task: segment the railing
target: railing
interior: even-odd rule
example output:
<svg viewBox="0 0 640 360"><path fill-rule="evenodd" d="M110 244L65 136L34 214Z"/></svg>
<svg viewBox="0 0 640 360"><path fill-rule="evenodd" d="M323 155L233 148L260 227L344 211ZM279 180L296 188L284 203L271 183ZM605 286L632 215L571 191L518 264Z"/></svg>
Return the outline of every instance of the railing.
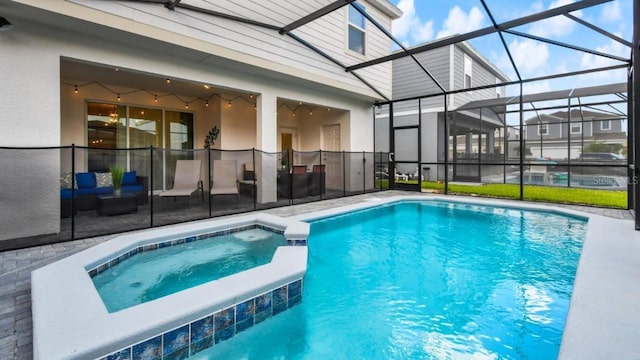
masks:
<svg viewBox="0 0 640 360"><path fill-rule="evenodd" d="M387 166L378 164L380 158L387 162L388 156L366 152L331 152L327 151L268 153L256 149L240 150L180 150L155 148L115 149L101 149L76 146L43 148L0 148L0 164L4 168L0 183L2 190L0 251L25 247L62 242L252 211L260 210L377 191L387 186L375 181L375 170ZM109 170L115 167L124 168L125 174L120 194L116 196ZM176 167L180 160L190 160L185 162L195 174ZM182 190L178 196L168 190ZM189 176L195 177L189 189ZM220 191L221 187L234 189Z"/></svg>

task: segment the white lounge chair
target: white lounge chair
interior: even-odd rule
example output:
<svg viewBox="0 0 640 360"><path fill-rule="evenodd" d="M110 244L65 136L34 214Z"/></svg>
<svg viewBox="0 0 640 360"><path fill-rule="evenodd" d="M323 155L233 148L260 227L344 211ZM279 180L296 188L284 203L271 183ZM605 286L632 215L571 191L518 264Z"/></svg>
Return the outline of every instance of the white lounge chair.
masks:
<svg viewBox="0 0 640 360"><path fill-rule="evenodd" d="M210 190L210 195L235 195L237 202L239 192L238 187L237 164L236 160L213 160L213 172L212 181L213 183Z"/></svg>
<svg viewBox="0 0 640 360"><path fill-rule="evenodd" d="M190 197L194 192L203 190L202 183L200 179L201 171L201 160L177 160L173 185L172 189L160 193L159 197L183 197Z"/></svg>

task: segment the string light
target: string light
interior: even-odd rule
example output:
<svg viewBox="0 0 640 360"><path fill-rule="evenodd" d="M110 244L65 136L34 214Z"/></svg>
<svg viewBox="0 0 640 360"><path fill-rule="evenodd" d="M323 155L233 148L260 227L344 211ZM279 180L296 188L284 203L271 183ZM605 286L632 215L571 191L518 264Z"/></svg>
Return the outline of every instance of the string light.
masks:
<svg viewBox="0 0 640 360"><path fill-rule="evenodd" d="M170 84L171 80L168 78L166 78L166 83L169 84Z"/></svg>
<svg viewBox="0 0 640 360"><path fill-rule="evenodd" d="M310 116L314 114L313 113L311 109L310 108L309 113Z"/></svg>
<svg viewBox="0 0 640 360"><path fill-rule="evenodd" d="M133 89L122 93L114 91L104 84L97 82L89 82L82 84L77 84L63 83L64 85L73 87L74 93L79 93L79 88L91 85L97 85L115 95L118 101L122 101L122 95L126 95L141 92L145 92L153 96L153 101L158 104L159 97L166 97L170 96L176 98L177 100L185 103L185 108L189 104L198 101L202 101L206 107L209 107L209 101L212 97L216 97L223 101L227 101L227 107L232 107L232 102L239 100L243 100L249 104L253 105L254 109L257 109L257 105L255 101L252 101L254 94L237 95L230 98L224 97L219 94L213 94L206 98L194 97L196 98L187 99L183 98L178 95L173 93L157 94L146 89ZM170 79L166 78L167 82L170 82Z"/></svg>
<svg viewBox="0 0 640 360"><path fill-rule="evenodd" d="M189 104L187 101L185 104L185 108L188 109L189 108Z"/></svg>

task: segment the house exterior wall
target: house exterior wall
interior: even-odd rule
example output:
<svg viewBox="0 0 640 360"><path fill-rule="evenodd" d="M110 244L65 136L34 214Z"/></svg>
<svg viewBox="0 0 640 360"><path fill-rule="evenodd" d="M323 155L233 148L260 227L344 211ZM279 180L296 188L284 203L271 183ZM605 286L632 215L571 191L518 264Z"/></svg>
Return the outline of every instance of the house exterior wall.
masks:
<svg viewBox="0 0 640 360"><path fill-rule="evenodd" d="M124 19L187 38L195 47L197 43L217 48L210 53L278 71L321 82L334 81L364 94L373 95L369 88L353 76L345 74L344 70L320 56L288 36L279 35L276 31L178 8L171 12L161 4L80 0L69 0L83 9L74 10L79 14L87 12L102 13L101 23L110 27L110 16ZM345 46L347 27L347 6L293 31L298 35L342 62L350 64L386 55L390 48L390 40L370 25L371 30L366 32L366 57L348 51ZM318 4L297 1L287 3L286 10L279 0L246 0L242 2L223 1L217 2L215 7L204 3L194 5L220 12L237 15L277 26L284 26L319 8ZM359 74L387 96L391 97L390 64L359 70ZM361 1L368 12L390 30L391 19L367 1ZM128 31L130 26L119 25L121 29Z"/></svg>
<svg viewBox="0 0 640 360"><path fill-rule="evenodd" d="M469 52L456 45L452 45L453 49L453 86L452 90L464 89L464 62L465 54L472 60L472 78L471 87L496 84L497 76L495 72L487 67L484 63L480 61ZM469 91L456 94L451 105L453 107L459 107L471 101L491 99L497 97L497 92L495 88L489 88L489 89ZM500 88L501 96L504 96L504 88Z"/></svg>
<svg viewBox="0 0 640 360"><path fill-rule="evenodd" d="M393 71L393 95L395 99L399 99L422 95L438 93L442 91L415 62L411 57L404 57L399 59L392 61ZM450 83L450 51L448 47L444 47L427 52L420 53L415 55L418 60L445 89L449 89ZM422 108L444 107L444 100L442 96L422 99ZM417 109L412 102L401 103L394 103L394 112L417 111Z"/></svg>
<svg viewBox="0 0 640 360"><path fill-rule="evenodd" d="M344 150L373 151L373 110L371 105L377 96L344 73L315 54L283 37L276 37L283 50L277 57L263 49L248 49L262 41L264 34L254 29L239 33L256 35L258 40L240 56L239 49L226 50L223 46L241 46L217 39L222 43L208 47L202 41L194 42L189 37L203 34L199 30L187 29L176 23L163 23L168 28L176 27L175 31L194 32L178 36L144 24L158 21L156 12L166 11L163 6L96 1L82 1L90 8L65 1L20 0L4 3L0 8L15 26L11 31L0 33L0 47L6 56L0 57L0 81L3 87L0 108L6 114L14 114L0 125L0 146L55 146L86 143L85 101L61 95L61 59L116 66L198 83L208 83L257 95L255 124L247 124L255 135L250 139L234 136L235 127L219 137L220 145L243 149L252 141L259 150L277 152L277 98L282 97L339 109L349 109L348 118L341 119ZM59 176L63 169L59 153L54 156L40 155L24 163L24 169L0 176L4 192L0 207L1 240L60 232ZM194 140L198 148L209 129L217 123L214 107L195 116L197 134ZM275 189L258 193L259 202L275 199ZM86 15L89 22L57 14L64 10L72 11L76 15ZM147 105L149 100L132 97L122 101L132 105ZM140 30L139 35L112 29L120 24L134 31ZM171 12L161 14L179 22L185 15ZM213 49L221 50L219 56L232 52L236 60L212 55ZM24 159L3 159L14 168ZM107 14L113 11L112 6L123 7L117 16ZM133 14L143 25L135 24L127 18ZM229 120L219 108L221 125ZM94 101L104 99L103 94L96 93ZM106 14L95 9L107 5ZM184 46L172 45L179 40L185 40ZM168 37L164 41L153 40L161 35ZM110 27L91 23L102 21ZM20 4L36 4L35 9ZM148 13L143 12L136 6L142 6Z"/></svg>

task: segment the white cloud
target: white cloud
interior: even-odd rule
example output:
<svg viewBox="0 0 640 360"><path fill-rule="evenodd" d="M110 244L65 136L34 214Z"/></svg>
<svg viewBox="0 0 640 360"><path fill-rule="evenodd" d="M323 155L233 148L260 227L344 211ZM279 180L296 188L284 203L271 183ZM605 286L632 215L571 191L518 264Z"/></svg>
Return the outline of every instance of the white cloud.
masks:
<svg viewBox="0 0 640 360"><path fill-rule="evenodd" d="M509 50L517 67L520 74L523 78L527 78L541 74L546 67L548 62L550 53L546 44L537 42L532 40L525 40L521 41L514 39L509 45ZM496 65L514 79L516 78L510 61L505 53L497 60Z"/></svg>
<svg viewBox="0 0 640 360"><path fill-rule="evenodd" d="M437 38L441 38L449 35L466 33L480 28L484 22L484 16L481 10L475 6L466 14L458 5L450 9L449 14L444 23L442 28L435 37Z"/></svg>
<svg viewBox="0 0 640 360"><path fill-rule="evenodd" d="M600 15L601 20L607 22L616 22L622 19L622 14L619 1L614 1L609 3L605 4Z"/></svg>
<svg viewBox="0 0 640 360"><path fill-rule="evenodd" d="M560 15L547 19L536 22L531 26L529 33L542 37L557 36L565 36L571 33L574 29L576 25L574 21L564 16ZM573 3L573 0L558 0L553 2L549 5L549 9L555 8ZM577 17L582 17L582 10L572 12L571 14Z"/></svg>
<svg viewBox="0 0 640 360"><path fill-rule="evenodd" d="M416 13L415 9L414 0L400 0L397 5L403 12L403 16L392 22L392 32L395 38L400 40L406 47L408 43L421 43L432 39L434 31L433 28L433 21L429 21L423 22Z"/></svg>
<svg viewBox="0 0 640 360"><path fill-rule="evenodd" d="M591 54L583 54L581 61L581 69L592 69L605 67L622 64L621 62L608 58ZM624 45L611 39L610 42L602 46L597 47L596 50L597 51L625 58L630 56L630 50ZM611 82L624 81L624 71L609 71L605 72L590 73L590 77L603 79L608 78L612 78ZM615 35L620 36L620 33Z"/></svg>

